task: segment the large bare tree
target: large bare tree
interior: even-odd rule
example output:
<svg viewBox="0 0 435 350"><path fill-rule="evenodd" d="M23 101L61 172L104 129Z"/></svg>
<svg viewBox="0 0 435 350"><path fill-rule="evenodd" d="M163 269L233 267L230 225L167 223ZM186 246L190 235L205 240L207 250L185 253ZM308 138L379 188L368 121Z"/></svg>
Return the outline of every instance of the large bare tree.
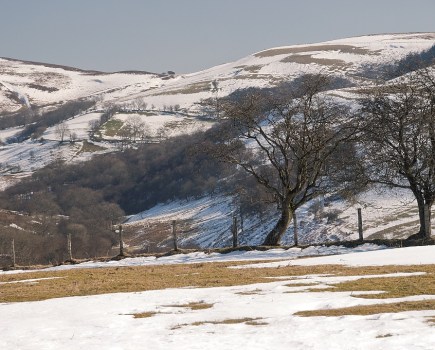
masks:
<svg viewBox="0 0 435 350"><path fill-rule="evenodd" d="M270 194L280 210L280 217L275 226L267 235L263 245L278 245L293 217L294 212L303 204L328 190L327 164L333 154L341 144L352 139L359 128L349 115L348 108L335 102L323 92L328 88L329 79L322 75L307 75L299 79L299 84L284 92L262 92L256 91L242 94L236 99L229 98L220 100L221 120L226 126L226 132L221 128L216 142L209 149L219 159L233 164L255 178L258 184L264 187Z"/></svg>
<svg viewBox="0 0 435 350"><path fill-rule="evenodd" d="M418 234L421 238L427 238L431 236L431 208L435 200L435 78L434 71L430 69L424 69L412 73L396 81L392 84L388 84L373 91L363 104L363 110L366 123L365 131L366 139L365 145L366 169L367 175L370 181L384 184L393 187L410 189L415 196L419 211L420 227Z"/></svg>

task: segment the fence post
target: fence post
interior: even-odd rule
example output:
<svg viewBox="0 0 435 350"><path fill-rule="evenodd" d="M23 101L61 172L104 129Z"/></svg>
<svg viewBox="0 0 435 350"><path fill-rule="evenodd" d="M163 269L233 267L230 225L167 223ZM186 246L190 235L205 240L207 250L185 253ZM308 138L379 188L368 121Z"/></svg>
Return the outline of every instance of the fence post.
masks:
<svg viewBox="0 0 435 350"><path fill-rule="evenodd" d="M173 238L174 250L177 251L178 251L177 239L176 224L176 220L173 220L172 223L172 232Z"/></svg>
<svg viewBox="0 0 435 350"><path fill-rule="evenodd" d="M118 226L119 236L119 242L120 252L119 254L120 256L124 256L124 251L123 240L122 225L120 225Z"/></svg>
<svg viewBox="0 0 435 350"><path fill-rule="evenodd" d="M238 234L237 221L237 217L234 213L233 218L232 230L233 244L233 248L236 248L238 245Z"/></svg>
<svg viewBox="0 0 435 350"><path fill-rule="evenodd" d="M72 255L72 242L71 233L68 233L67 236L67 241L68 257L69 261L72 261L73 260Z"/></svg>
<svg viewBox="0 0 435 350"><path fill-rule="evenodd" d="M15 247L15 243L13 238L11 243L12 255L12 267L15 267L16 265L16 260Z"/></svg>
<svg viewBox="0 0 435 350"><path fill-rule="evenodd" d="M363 234L362 217L362 213L361 208L359 208L357 209L358 215L358 226L359 240L362 241L363 241Z"/></svg>

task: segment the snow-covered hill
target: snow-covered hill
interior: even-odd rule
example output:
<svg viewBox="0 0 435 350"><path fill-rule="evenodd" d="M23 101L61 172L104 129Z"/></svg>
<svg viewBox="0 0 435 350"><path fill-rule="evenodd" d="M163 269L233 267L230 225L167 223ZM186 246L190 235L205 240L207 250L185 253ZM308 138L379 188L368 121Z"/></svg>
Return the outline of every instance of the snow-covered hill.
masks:
<svg viewBox="0 0 435 350"><path fill-rule="evenodd" d="M144 98L147 103L161 109L166 106L179 104L183 108L191 109L196 102L211 95L211 81L219 82L219 95L225 95L237 89L255 86L273 86L280 82L294 78L304 73L316 72L320 71L346 78L359 85L367 81L361 74L369 65L386 63L403 57L412 52L417 52L430 48L435 42L435 33L414 33L364 36L330 41L315 44L278 47L262 51L233 62L214 67L203 71L180 75L134 72L106 73L80 70L66 67L4 59L0 59L0 113L11 112L25 106L42 106L75 99L94 96L108 102L119 104L132 101L138 98Z"/></svg>
<svg viewBox="0 0 435 350"><path fill-rule="evenodd" d="M374 83L373 75L366 73L374 67L389 64L411 53L426 50L435 45L435 32L363 36L313 44L278 47L258 52L236 61L194 73L178 75L172 73L160 74L137 72L101 73L47 64L27 62L0 58L0 118L17 111L49 109L58 104L73 100L93 98L97 103L94 107L66 121L69 131L75 134L75 142L59 144L60 137L56 132L56 126L47 128L40 139L6 144L0 147L0 183L2 188L13 182L10 176L23 176L59 158L69 162L86 160L96 153L117 151L119 135L108 127L101 127L101 139L94 147L88 148L90 122L98 120L104 111L111 106L117 106L120 111L113 116L112 124L120 126L133 116L138 117L147 124L151 139L157 142L162 131L166 137L209 127L212 122L199 118L201 113L197 103L206 98L227 95L239 89L251 87L272 87L307 73L324 73L343 79L348 87L330 93L345 98L350 104L355 96L354 90ZM391 196L391 192L381 194L371 191L359 199L357 203L323 202L317 203L315 212L309 205L300 211L300 227L303 240L315 241L339 238L356 238L356 207L363 206L366 235L377 235L403 237L415 232L417 216L411 196L406 192ZM139 241L133 244L144 245L147 225L166 223L174 219L187 221L186 230L190 233L184 238L186 243L204 246L228 245L232 213L231 198L206 198L196 201L163 205L129 219ZM240 237L241 243L259 243L265 230L271 226L275 219L272 214L265 217L252 217L247 221ZM0 139L6 141L24 129L22 125L0 131ZM291 243L291 228L283 243ZM213 81L217 89L213 90Z"/></svg>

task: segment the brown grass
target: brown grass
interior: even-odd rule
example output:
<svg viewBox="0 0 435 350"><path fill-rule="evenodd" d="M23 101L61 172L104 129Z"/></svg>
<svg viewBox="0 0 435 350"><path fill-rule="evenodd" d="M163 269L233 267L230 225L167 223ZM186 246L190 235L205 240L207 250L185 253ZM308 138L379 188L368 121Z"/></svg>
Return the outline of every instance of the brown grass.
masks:
<svg viewBox="0 0 435 350"><path fill-rule="evenodd" d="M387 277L365 278L353 281L348 281L332 285L334 287L318 289L309 289L310 292L322 292L326 291L333 292L362 292L383 291L383 293L369 294L358 294L357 298L376 299L385 299L421 295L435 295L435 265L431 265L421 269L427 274L414 276L400 277ZM303 316L331 316L354 315L367 315L383 313L393 313L416 310L435 310L435 300L424 300L420 301L379 304L349 307L343 308L323 310L304 311L296 313L296 315Z"/></svg>
<svg viewBox="0 0 435 350"><path fill-rule="evenodd" d="M231 319L227 319L216 321L199 321L188 324L181 324L174 327L171 329L178 329L182 327L189 326L201 326L206 324L219 325L223 324L228 325L239 324L244 323L248 325L256 326L263 325L267 325L267 323L261 322L257 320L262 320L259 318L250 318L246 317L246 318Z"/></svg>
<svg viewBox="0 0 435 350"><path fill-rule="evenodd" d="M227 263L212 263L160 266L148 266L126 267L91 269L77 269L52 272L44 271L0 276L0 282L6 282L37 278L58 277L64 277L59 279L42 280L37 284L32 285L19 283L2 285L0 289L0 302L14 302L42 300L61 297L91 295L122 292L134 292L194 286L199 287L211 287L245 285L256 283L266 283L270 281L265 277L300 276L312 274L329 274L346 276L384 274L399 272L427 272L424 276L376 278L376 283L369 279L362 279L358 281L348 282L336 285L336 291L361 291L384 290L388 293L368 297L391 297L424 294L435 294L435 265L407 266L387 266L356 268L335 265L313 266L290 266L278 268L264 268L228 269L227 266L242 265L247 263L225 262Z"/></svg>
<svg viewBox="0 0 435 350"><path fill-rule="evenodd" d="M234 294L241 295L258 295L262 293L263 291L259 289L254 289L256 290L248 291L238 292Z"/></svg>
<svg viewBox="0 0 435 350"><path fill-rule="evenodd" d="M187 304L163 305L166 307L187 308L188 308L192 310L202 310L212 308L214 304L209 304L202 301L198 301L200 302L191 302ZM155 316L156 314L160 314L161 312L150 311L146 311L146 312L137 313L133 314L134 318L147 318Z"/></svg>
<svg viewBox="0 0 435 350"><path fill-rule="evenodd" d="M387 277L365 278L353 281L348 281L333 285L333 289L326 288L327 291L342 292L361 292L384 291L384 293L374 294L359 294L358 298L377 299L381 299L396 298L408 296L423 295L435 295L435 267L433 264L431 269L426 270L427 274L421 275L402 277ZM320 292L326 289L310 289L310 292Z"/></svg>
<svg viewBox="0 0 435 350"><path fill-rule="evenodd" d="M305 46L289 48L284 48L272 49L260 52L253 56L260 57L270 57L278 55L290 54L294 54L307 52L320 51L339 51L343 53L351 53L361 55L377 55L379 51L373 51L366 49L357 47L350 45L315 45L311 46Z"/></svg>
<svg viewBox="0 0 435 350"><path fill-rule="evenodd" d="M201 301L197 302L191 302L187 304L166 305L164 306L168 307L187 308L191 309L192 310L200 310L212 308L214 304L209 304L204 302L204 301Z"/></svg>
<svg viewBox="0 0 435 350"><path fill-rule="evenodd" d="M314 57L311 55L290 55L292 56L288 56L279 62L288 63L309 64L314 63L316 64L329 66L344 67L348 66L348 65L345 61L337 59L318 58Z"/></svg>
<svg viewBox="0 0 435 350"><path fill-rule="evenodd" d="M383 304L367 305L333 309L303 311L295 313L295 315L308 317L309 316L333 316L356 315L369 315L385 313L395 313L409 311L431 310L435 310L435 300L421 300L423 301L418 301L394 303Z"/></svg>
<svg viewBox="0 0 435 350"><path fill-rule="evenodd" d="M159 313L157 312L141 312L143 313L139 313L133 314L134 318L149 318L154 316Z"/></svg>
<svg viewBox="0 0 435 350"><path fill-rule="evenodd" d="M250 66L245 66L244 65L243 70L250 73L258 73L259 71L263 66L261 65L252 65Z"/></svg>
<svg viewBox="0 0 435 350"><path fill-rule="evenodd" d="M85 140L83 143L82 147L78 153L92 152L96 152L105 150L106 148L99 146Z"/></svg>
<svg viewBox="0 0 435 350"><path fill-rule="evenodd" d="M113 137L118 135L118 133L123 126L124 125L123 121L122 121L118 119L112 118L104 124L103 125L105 135L108 136Z"/></svg>
<svg viewBox="0 0 435 350"><path fill-rule="evenodd" d="M314 283L301 283L287 284L284 286L289 287L311 287L316 284L318 284L313 282Z"/></svg>
<svg viewBox="0 0 435 350"><path fill-rule="evenodd" d="M194 94L202 92L211 91L211 81L205 81L203 82L199 82L188 85L185 87L178 89L167 90L165 91L159 92L154 94L154 96L162 95L181 94Z"/></svg>

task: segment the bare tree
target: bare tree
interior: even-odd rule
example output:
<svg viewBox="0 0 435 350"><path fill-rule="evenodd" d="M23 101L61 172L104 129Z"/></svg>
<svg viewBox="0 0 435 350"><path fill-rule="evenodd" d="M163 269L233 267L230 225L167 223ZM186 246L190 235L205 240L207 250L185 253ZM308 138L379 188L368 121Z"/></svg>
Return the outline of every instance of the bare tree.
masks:
<svg viewBox="0 0 435 350"><path fill-rule="evenodd" d="M88 123L90 137L92 140L95 136L95 133L97 133L101 125L101 124L100 120L90 120Z"/></svg>
<svg viewBox="0 0 435 350"><path fill-rule="evenodd" d="M366 138L366 147L365 158L367 165L367 176L370 181L387 185L391 187L410 189L415 196L419 210L420 228L417 236L428 239L431 235L431 208L435 199L435 76L433 70L424 69L413 73L394 83L375 90L363 103L363 110L366 122L365 134Z"/></svg>
<svg viewBox="0 0 435 350"><path fill-rule="evenodd" d="M137 139L145 140L147 136L149 133L149 128L146 123L142 120L140 116L130 116L126 121L125 126L122 128L126 128L129 131L131 139L134 143Z"/></svg>
<svg viewBox="0 0 435 350"><path fill-rule="evenodd" d="M267 95L257 92L249 93L235 101L230 99L223 99L220 104L222 121L226 126L226 132L219 130L216 143L210 144L208 150L215 156L223 161L235 164L241 169L255 178L257 183L264 187L270 194L280 210L280 218L273 229L268 233L263 245L278 245L289 225L296 210L304 203L325 192L328 182L326 175L328 170L327 163L334 151L342 144L356 135L358 127L349 117L348 109L326 97L322 92L327 88L329 79L321 75L307 75L300 79L300 85L285 94Z"/></svg>
<svg viewBox="0 0 435 350"><path fill-rule="evenodd" d="M63 143L65 137L68 133L69 132L69 128L67 124L64 122L60 122L62 123L57 124L55 128L55 132L58 137L60 138L62 143Z"/></svg>
<svg viewBox="0 0 435 350"><path fill-rule="evenodd" d="M162 126L163 127L159 127L156 131L156 136L160 142L164 141L168 136L168 132L166 128Z"/></svg>
<svg viewBox="0 0 435 350"><path fill-rule="evenodd" d="M76 132L70 132L69 135L70 142L72 143L76 142L78 137Z"/></svg>
<svg viewBox="0 0 435 350"><path fill-rule="evenodd" d="M219 113L220 109L219 102L219 91L222 89L219 87L219 83L217 80L213 80L211 84L211 91L214 95L214 102L215 106L214 107L217 119L218 117L219 119Z"/></svg>

